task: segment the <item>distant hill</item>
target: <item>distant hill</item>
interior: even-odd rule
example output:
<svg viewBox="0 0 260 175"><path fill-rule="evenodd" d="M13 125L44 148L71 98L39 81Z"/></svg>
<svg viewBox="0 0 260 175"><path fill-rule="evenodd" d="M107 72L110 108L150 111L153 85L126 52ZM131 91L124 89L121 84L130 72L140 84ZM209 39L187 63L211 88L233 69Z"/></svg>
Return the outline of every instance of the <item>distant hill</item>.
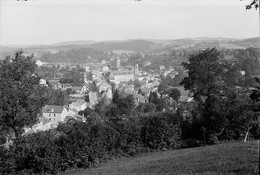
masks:
<svg viewBox="0 0 260 175"><path fill-rule="evenodd" d="M257 38L252 38L240 40L231 42L229 43L233 44L243 47L255 47L260 48L260 37L255 37Z"/></svg>
<svg viewBox="0 0 260 175"><path fill-rule="evenodd" d="M65 51L61 51L54 53L46 53L40 56L38 59L44 62L53 63L58 63L81 64L85 64L89 62L100 61L104 59L106 59L110 56L107 53L97 50L90 48L75 48Z"/></svg>
<svg viewBox="0 0 260 175"><path fill-rule="evenodd" d="M73 45L86 45L91 44L97 42L95 41L83 40L79 40L77 41L71 41L61 42L53 44L51 45L54 46L58 46Z"/></svg>
<svg viewBox="0 0 260 175"><path fill-rule="evenodd" d="M43 45L23 46L19 47L9 46L0 46L0 59L3 59L5 56L13 54L15 50L22 48L26 54L34 53L36 56L41 57L41 56L49 53L54 54L61 51L66 52L73 49L75 50L89 48L94 50L88 50L95 55L99 55L101 53L95 54L93 52L104 52L100 55L110 52L113 52L118 54L123 53L129 53L138 52L159 54L164 53L168 53L172 51L172 50L187 49L195 50L208 48L209 47L215 47L218 49L222 48L233 49L244 49L249 47L253 47L260 48L260 38L237 39L231 38L217 38L201 37L199 38L187 38L171 40L163 39L145 39L125 40L103 41L80 40L76 41L71 41L61 42L50 45ZM49 58L45 57L45 60L49 60L56 61ZM97 57L92 55L92 59L93 58ZM101 56L102 59L105 56ZM81 57L77 59L81 60ZM68 60L66 57L66 63Z"/></svg>
<svg viewBox="0 0 260 175"><path fill-rule="evenodd" d="M94 43L89 45L89 47L99 50L106 51L120 50L124 50L140 52L145 52L149 51L153 48L156 47L160 47L160 45L150 41L142 40L130 40L128 41L114 41L100 42Z"/></svg>

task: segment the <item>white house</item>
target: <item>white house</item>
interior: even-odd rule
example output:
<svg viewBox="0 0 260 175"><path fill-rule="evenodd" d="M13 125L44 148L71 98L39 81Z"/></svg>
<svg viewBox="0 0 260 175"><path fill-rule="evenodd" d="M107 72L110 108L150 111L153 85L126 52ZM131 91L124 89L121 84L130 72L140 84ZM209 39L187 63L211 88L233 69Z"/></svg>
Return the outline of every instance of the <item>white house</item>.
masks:
<svg viewBox="0 0 260 175"><path fill-rule="evenodd" d="M44 86L48 86L46 80L44 79L40 79L40 80L39 84Z"/></svg>
<svg viewBox="0 0 260 175"><path fill-rule="evenodd" d="M118 71L113 73L115 81L122 82L128 82L132 80L133 82L135 77L135 76L133 72L131 71Z"/></svg>
<svg viewBox="0 0 260 175"><path fill-rule="evenodd" d="M89 94L89 102L91 106L95 106L98 102L98 100L97 93L95 92L90 91Z"/></svg>
<svg viewBox="0 0 260 175"><path fill-rule="evenodd" d="M75 110L80 111L86 109L87 105L87 102L84 101L86 100L81 99L77 100L77 101L70 104L69 103L69 108L73 109L77 109Z"/></svg>
<svg viewBox="0 0 260 175"><path fill-rule="evenodd" d="M39 60L37 60L36 63L38 66L43 66L45 64Z"/></svg>
<svg viewBox="0 0 260 175"><path fill-rule="evenodd" d="M51 123L51 125L54 124L59 124L57 123L62 122L64 121L67 114L67 110L64 106L50 105L46 105L42 111L42 116L48 119Z"/></svg>

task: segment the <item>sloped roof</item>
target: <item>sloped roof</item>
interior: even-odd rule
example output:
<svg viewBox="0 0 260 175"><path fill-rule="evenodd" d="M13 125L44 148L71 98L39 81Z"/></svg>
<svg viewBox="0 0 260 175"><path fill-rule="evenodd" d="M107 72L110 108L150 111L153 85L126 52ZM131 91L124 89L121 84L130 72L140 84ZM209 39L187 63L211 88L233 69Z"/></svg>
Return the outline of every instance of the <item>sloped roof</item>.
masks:
<svg viewBox="0 0 260 175"><path fill-rule="evenodd" d="M42 112L45 113L62 113L62 112L64 108L63 106L53 105L46 105L43 110Z"/></svg>
<svg viewBox="0 0 260 175"><path fill-rule="evenodd" d="M110 88L112 86L110 85L104 81L101 82L96 85L100 88L101 87L106 87Z"/></svg>
<svg viewBox="0 0 260 175"><path fill-rule="evenodd" d="M95 92L95 88L93 84L94 83L88 83L88 87L89 91Z"/></svg>
<svg viewBox="0 0 260 175"><path fill-rule="evenodd" d="M141 91L144 93L149 93L153 90L147 87L141 87Z"/></svg>
<svg viewBox="0 0 260 175"><path fill-rule="evenodd" d="M82 87L83 86L72 86L71 89L73 90L75 90L78 91L76 90L81 91Z"/></svg>
<svg viewBox="0 0 260 175"><path fill-rule="evenodd" d="M138 98L144 100L145 100L145 97L142 95L134 93L134 95L133 93L134 98Z"/></svg>

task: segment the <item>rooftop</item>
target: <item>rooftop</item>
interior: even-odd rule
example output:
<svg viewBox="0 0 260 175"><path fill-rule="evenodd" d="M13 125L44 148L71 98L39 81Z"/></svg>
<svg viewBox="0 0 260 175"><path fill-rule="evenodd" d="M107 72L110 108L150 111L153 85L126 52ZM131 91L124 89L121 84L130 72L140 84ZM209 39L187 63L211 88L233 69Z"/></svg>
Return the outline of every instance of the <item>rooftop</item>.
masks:
<svg viewBox="0 0 260 175"><path fill-rule="evenodd" d="M43 110L42 112L45 113L62 113L62 112L64 108L63 106L53 105L46 105Z"/></svg>

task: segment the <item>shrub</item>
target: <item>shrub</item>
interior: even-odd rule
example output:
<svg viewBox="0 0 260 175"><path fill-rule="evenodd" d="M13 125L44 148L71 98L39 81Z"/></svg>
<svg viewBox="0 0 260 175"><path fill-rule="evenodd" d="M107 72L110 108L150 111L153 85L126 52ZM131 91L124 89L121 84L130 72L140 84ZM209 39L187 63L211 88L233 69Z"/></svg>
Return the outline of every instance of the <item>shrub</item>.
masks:
<svg viewBox="0 0 260 175"><path fill-rule="evenodd" d="M178 124L176 115L172 115L167 113L155 113L142 117L142 124L143 124L141 136L142 141L146 148L147 147L153 149L174 148L175 148L179 147L180 137L180 130Z"/></svg>

